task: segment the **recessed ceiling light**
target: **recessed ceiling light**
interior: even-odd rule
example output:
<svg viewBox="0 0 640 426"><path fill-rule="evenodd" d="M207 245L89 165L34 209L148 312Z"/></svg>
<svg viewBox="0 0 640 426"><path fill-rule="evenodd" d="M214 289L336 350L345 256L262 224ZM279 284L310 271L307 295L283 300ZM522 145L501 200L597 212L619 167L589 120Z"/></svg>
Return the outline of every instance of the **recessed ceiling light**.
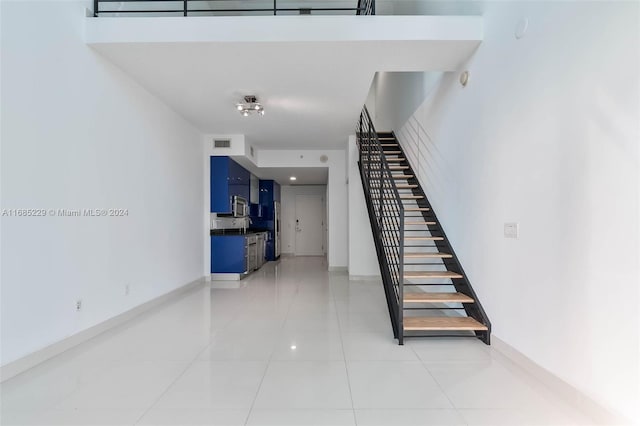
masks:
<svg viewBox="0 0 640 426"><path fill-rule="evenodd" d="M290 348L292 350L296 350L297 346L295 345L291 345Z"/></svg>
<svg viewBox="0 0 640 426"><path fill-rule="evenodd" d="M291 181L295 181L297 178L295 176L291 176L290 179Z"/></svg>

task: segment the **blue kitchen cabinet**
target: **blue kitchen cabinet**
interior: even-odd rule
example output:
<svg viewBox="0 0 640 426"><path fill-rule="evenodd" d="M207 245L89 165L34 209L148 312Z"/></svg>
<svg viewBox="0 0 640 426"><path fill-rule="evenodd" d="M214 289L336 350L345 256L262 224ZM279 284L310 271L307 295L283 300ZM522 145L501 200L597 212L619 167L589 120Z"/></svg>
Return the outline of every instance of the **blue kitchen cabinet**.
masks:
<svg viewBox="0 0 640 426"><path fill-rule="evenodd" d="M210 212L230 214L232 211L232 205L231 201L233 196L237 195L249 201L250 191L250 172L245 169L230 158L225 156L212 156L210 159Z"/></svg>
<svg viewBox="0 0 640 426"><path fill-rule="evenodd" d="M273 231L269 231L269 238L265 243L265 258L270 261L276 260L275 251L275 242L273 237L274 233Z"/></svg>
<svg viewBox="0 0 640 426"><path fill-rule="evenodd" d="M259 203L262 207L263 219L273 221L274 200L280 202L281 196L280 185L276 182L272 180L260 180L259 185L259 189L260 193L259 198Z"/></svg>
<svg viewBox="0 0 640 426"><path fill-rule="evenodd" d="M211 273L237 273L241 274L247 272L247 243L245 235L213 235L211 238Z"/></svg>
<svg viewBox="0 0 640 426"><path fill-rule="evenodd" d="M273 200L279 202L281 202L281 188L279 183L275 182L273 184Z"/></svg>
<svg viewBox="0 0 640 426"><path fill-rule="evenodd" d="M280 202L281 198L281 194L280 185L276 182L272 180L260 180L259 185L259 202L262 209L262 218L258 221L254 221L254 225L268 231L269 237L266 243L265 251L266 259L271 261L275 260L279 257L276 253L275 245L280 236L276 232L276 226L279 225L279 218L274 218L274 202Z"/></svg>
<svg viewBox="0 0 640 426"><path fill-rule="evenodd" d="M250 172L231 159L229 159L229 191L231 196L236 195L242 197L248 202L250 198Z"/></svg>

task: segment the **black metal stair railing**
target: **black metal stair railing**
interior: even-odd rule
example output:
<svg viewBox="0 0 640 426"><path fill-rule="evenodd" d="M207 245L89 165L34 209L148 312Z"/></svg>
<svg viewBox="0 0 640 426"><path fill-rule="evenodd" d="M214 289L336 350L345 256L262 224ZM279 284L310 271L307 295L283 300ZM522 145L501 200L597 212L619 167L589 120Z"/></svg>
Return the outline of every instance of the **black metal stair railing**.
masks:
<svg viewBox="0 0 640 426"><path fill-rule="evenodd" d="M399 344L403 344L404 337L476 337L490 345L491 324L459 260L431 206L401 145L393 132L385 132L379 137L365 106L357 123L358 164L383 283L394 334ZM429 297L418 296L422 291L408 290L409 305L416 302L424 306L405 306L404 286L416 287L435 286L452 286L456 292L424 291ZM452 315L447 314L436 316L429 313L419 317L413 313L418 310L431 312L435 310L457 312ZM418 258L425 248L429 256L423 257L440 259L435 263L429 261L415 262L411 258ZM415 247L416 253L408 253L409 259L405 260L404 248ZM462 310L470 320L461 324L456 318L463 317ZM451 301L442 302L438 295L450 295ZM401 185L402 196L396 183L396 179L408 182ZM419 234L404 237L406 224L410 229L406 232ZM432 265L444 267L444 271L432 270ZM427 246L418 240L430 240ZM404 319L404 311L412 311L409 315ZM427 265L427 271L417 269ZM412 227L417 225L422 229L417 230ZM438 320L429 324L429 319ZM404 268L409 269L405 277ZM405 217L405 211L412 215ZM392 170L400 172L392 175ZM407 322L407 330L402 326Z"/></svg>
<svg viewBox="0 0 640 426"><path fill-rule="evenodd" d="M395 337L401 342L403 337L403 289L404 271L404 207L389 165L386 160L378 136L366 107L364 107L359 118L357 129L357 141L359 149L359 168L367 205L373 207L368 209L371 224L390 316Z"/></svg>
<svg viewBox="0 0 640 426"><path fill-rule="evenodd" d="M94 17L105 16L139 16L143 15L152 16L203 16L220 15L224 16L243 15L305 15L329 13L340 14L375 15L375 0L359 0L354 7L303 7L301 2L294 2L283 0L278 5L278 0L266 0L262 1L250 0L231 1L227 0L94 0ZM243 3L250 6L244 8Z"/></svg>
<svg viewBox="0 0 640 426"><path fill-rule="evenodd" d="M375 9L375 0L358 0L357 10L356 14L359 15L374 15L376 14Z"/></svg>

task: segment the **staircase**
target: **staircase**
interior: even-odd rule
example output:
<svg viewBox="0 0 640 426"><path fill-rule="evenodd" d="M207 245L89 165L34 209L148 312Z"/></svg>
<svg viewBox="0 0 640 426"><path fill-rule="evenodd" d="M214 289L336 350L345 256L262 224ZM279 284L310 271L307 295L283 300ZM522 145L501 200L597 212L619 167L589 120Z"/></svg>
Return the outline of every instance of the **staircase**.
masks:
<svg viewBox="0 0 640 426"><path fill-rule="evenodd" d="M414 172L393 132L377 133L365 106L358 121L357 140L359 151L359 167L394 335L402 346L405 337L469 337L478 338L490 345L491 325L439 221L417 179Z"/></svg>

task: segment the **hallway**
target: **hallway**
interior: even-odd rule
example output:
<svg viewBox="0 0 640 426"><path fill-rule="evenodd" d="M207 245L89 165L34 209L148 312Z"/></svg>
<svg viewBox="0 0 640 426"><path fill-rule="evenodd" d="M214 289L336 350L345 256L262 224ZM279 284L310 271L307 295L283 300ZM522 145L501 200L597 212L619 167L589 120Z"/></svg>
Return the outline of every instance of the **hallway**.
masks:
<svg viewBox="0 0 640 426"><path fill-rule="evenodd" d="M326 273L326 260L321 257L285 257L278 263L270 263L240 283L204 284L116 329L110 331L2 384L2 425L307 425L582 425L591 424L494 350L475 339L408 339L403 347L393 340L381 284L373 281L350 281L344 273Z"/></svg>

